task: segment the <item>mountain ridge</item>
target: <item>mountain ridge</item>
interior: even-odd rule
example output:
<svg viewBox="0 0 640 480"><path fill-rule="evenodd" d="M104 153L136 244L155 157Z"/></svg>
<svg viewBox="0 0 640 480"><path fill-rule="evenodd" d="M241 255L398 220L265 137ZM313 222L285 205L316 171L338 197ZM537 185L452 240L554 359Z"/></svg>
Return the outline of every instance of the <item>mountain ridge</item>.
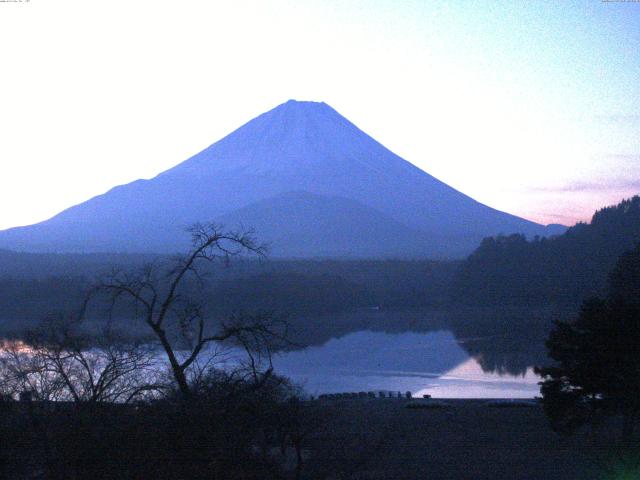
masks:
<svg viewBox="0 0 640 480"><path fill-rule="evenodd" d="M463 263L452 286L452 297L457 302L487 305L506 305L510 304L551 305L571 304L577 306L587 298L605 295L609 275L621 255L637 246L640 241L640 196L636 195L617 204L601 208L594 213L590 223L578 223L563 234L550 238L528 240L520 235L486 238Z"/></svg>

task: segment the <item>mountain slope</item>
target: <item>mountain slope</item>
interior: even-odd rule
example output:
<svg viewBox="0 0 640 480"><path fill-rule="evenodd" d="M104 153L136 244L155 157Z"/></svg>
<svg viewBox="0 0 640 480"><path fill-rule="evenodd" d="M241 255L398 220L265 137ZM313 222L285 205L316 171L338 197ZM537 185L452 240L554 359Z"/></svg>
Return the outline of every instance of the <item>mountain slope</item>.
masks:
<svg viewBox="0 0 640 480"><path fill-rule="evenodd" d="M324 103L289 101L254 119L193 157L150 180L139 180L119 187L71 208L40 224L0 232L0 247L31 251L123 251L164 252L185 248L183 228L194 222L218 218L242 207L292 191L302 191L318 195L350 199L372 208L408 228L425 234L434 247L428 254L442 253L439 245L449 243L448 256L459 256L469 252L487 235L519 232L529 235L545 235L545 227L485 206L448 186L389 151ZM342 231L348 231L350 225L342 225Z"/></svg>
<svg viewBox="0 0 640 480"><path fill-rule="evenodd" d="M367 257L412 257L419 258L438 249L446 250L446 245L434 245L426 234L409 228L372 208L350 199L322 196L305 192L289 192L284 194L254 203L218 218L218 222L233 228L240 226L252 226L257 237L269 243L269 255L307 258L316 256L360 258Z"/></svg>

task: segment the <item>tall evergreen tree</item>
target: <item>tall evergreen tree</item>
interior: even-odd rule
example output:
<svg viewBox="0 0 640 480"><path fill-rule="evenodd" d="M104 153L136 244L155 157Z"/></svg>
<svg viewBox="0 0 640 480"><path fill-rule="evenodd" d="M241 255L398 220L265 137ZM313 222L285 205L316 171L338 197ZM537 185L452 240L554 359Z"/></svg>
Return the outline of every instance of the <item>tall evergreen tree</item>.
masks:
<svg viewBox="0 0 640 480"><path fill-rule="evenodd" d="M536 369L543 379L541 389L545 410L557 430L570 431L603 415L622 415L624 419L623 426L623 437L628 440L631 436L640 413L640 287L640 244L634 249L621 256L610 276L609 293L605 299L592 299L584 302L578 317L574 322L557 322L548 339L547 344L550 357L556 361L556 365Z"/></svg>

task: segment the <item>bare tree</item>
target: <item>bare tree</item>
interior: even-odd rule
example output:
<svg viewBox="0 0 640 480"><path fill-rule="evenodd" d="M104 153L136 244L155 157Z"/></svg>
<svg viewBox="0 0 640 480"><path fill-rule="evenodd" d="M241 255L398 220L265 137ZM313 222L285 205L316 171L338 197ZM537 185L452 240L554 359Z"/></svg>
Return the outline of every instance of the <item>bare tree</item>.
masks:
<svg viewBox="0 0 640 480"><path fill-rule="evenodd" d="M151 392L159 390L162 386L157 380L159 373L156 365L154 352L147 346L115 331L110 325L104 325L95 335L85 330L81 318L54 316L44 321L35 329L26 333L25 341L4 341L0 350L0 368L3 394L14 397L21 392L31 392L37 400L68 401L83 403L114 402L129 402Z"/></svg>
<svg viewBox="0 0 640 480"><path fill-rule="evenodd" d="M148 327L166 354L172 374L180 392L186 397L192 394L188 376L189 369L199 365L198 360L203 350L210 344L234 339L250 353L250 361L256 374L255 352L270 362L270 353L273 343L285 339L284 323L268 315L251 316L237 315L216 325L207 325L206 301L194 294L194 283L203 286L203 265L218 259L228 262L230 258L245 253L264 257L265 247L257 243L250 232L240 232L228 231L215 224L196 224L189 229L192 239L192 248L186 255L177 257L167 264L148 265L136 273L121 271L113 273L99 283L96 290L110 293L112 309L120 299L127 299L133 303L134 316Z"/></svg>
<svg viewBox="0 0 640 480"><path fill-rule="evenodd" d="M53 401L67 399L63 381L60 376L54 374L39 355L34 355L34 349L21 340L5 340L0 347L0 389L4 398L15 398L24 391L35 395L38 400Z"/></svg>

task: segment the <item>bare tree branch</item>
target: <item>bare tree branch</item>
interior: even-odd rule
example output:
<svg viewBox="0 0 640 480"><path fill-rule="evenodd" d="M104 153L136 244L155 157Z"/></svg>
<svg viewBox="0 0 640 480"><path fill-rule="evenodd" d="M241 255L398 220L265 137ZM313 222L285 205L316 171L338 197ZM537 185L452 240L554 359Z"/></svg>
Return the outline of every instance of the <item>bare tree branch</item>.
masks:
<svg viewBox="0 0 640 480"><path fill-rule="evenodd" d="M141 316L166 354L175 382L183 395L189 396L191 392L187 379L187 370L191 368L208 345L233 340L253 356L253 362L257 369L258 360L268 359L270 364L271 344L284 338L283 333L275 328L270 316L234 318L222 323L213 333L207 331L204 303L185 293L188 279L194 279L201 287L204 283L202 265L219 258L225 261L244 253L264 257L267 249L255 240L252 231L226 231L220 225L210 224L196 224L189 228L193 246L186 255L174 258L171 265L165 266L163 276L158 271L164 269L157 265L148 265L136 274L114 272L97 286L98 290L108 292L111 296L113 310L118 299L124 297L132 299L135 312L141 311ZM176 332L180 335L179 340L175 338ZM185 345L179 345L180 339Z"/></svg>

